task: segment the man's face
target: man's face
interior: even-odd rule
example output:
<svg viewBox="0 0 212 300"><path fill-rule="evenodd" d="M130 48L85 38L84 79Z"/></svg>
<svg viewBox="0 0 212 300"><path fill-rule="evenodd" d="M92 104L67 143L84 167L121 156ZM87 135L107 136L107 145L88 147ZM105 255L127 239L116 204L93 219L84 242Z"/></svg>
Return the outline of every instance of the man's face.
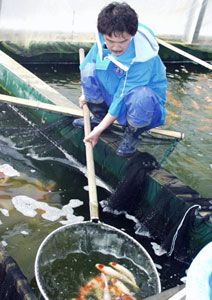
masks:
<svg viewBox="0 0 212 300"><path fill-rule="evenodd" d="M126 51L131 40L132 36L126 32L121 33L117 33L117 31L114 35L114 33L110 36L103 34L103 37L108 50L110 50L112 54L116 56L120 56L122 54Z"/></svg>

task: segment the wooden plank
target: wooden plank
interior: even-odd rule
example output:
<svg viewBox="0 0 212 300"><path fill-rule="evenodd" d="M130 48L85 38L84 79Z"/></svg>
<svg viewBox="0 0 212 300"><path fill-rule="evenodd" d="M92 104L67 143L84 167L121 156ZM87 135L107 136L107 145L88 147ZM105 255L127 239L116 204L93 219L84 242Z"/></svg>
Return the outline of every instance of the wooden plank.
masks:
<svg viewBox="0 0 212 300"><path fill-rule="evenodd" d="M80 108L78 109L56 105L45 103L38 100L32 100L21 98L6 95L0 94L0 102L4 102L5 103L18 105L34 109L40 109L46 111L65 115L77 117L83 117L83 113L81 109ZM150 130L151 133L158 134L169 137L177 138L182 139L184 138L184 133L169 130L165 130L157 128L154 128ZM118 124L117 121L116 124Z"/></svg>
<svg viewBox="0 0 212 300"><path fill-rule="evenodd" d="M145 300L174 300L173 297L174 296L176 296L175 300L184 300L185 298L185 294L184 293L185 291L185 284L182 284L182 285L169 289L158 294L144 299Z"/></svg>
<svg viewBox="0 0 212 300"><path fill-rule="evenodd" d="M186 57L191 60L211 70L212 70L212 64L206 62L186 52L166 42L162 40L157 38L158 43L171 50L185 57Z"/></svg>
<svg viewBox="0 0 212 300"><path fill-rule="evenodd" d="M21 106L39 110L39 109L50 112L57 113L65 115L80 117L83 117L83 113L80 109L76 109L68 107L61 106L52 104L45 103L38 100L32 100L21 98L11 96L0 94L0 102L4 102L10 104L19 105Z"/></svg>

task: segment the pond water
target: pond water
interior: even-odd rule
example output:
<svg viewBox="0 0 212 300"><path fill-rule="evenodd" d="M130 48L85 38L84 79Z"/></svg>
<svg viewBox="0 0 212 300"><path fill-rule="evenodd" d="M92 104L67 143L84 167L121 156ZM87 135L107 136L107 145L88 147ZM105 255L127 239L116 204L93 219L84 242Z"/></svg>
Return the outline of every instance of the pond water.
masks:
<svg viewBox="0 0 212 300"><path fill-rule="evenodd" d="M34 277L34 260L39 246L44 238L51 232L68 221L81 221L89 219L87 184L87 179L85 175L85 167L63 149L59 149L43 136L33 130L30 125L26 125L25 121L18 117L16 113L7 106L2 104L0 114L0 187L1 191L0 200L0 227L1 239L10 255L15 259L28 279L36 294L41 298L37 289ZM185 139L178 144L175 150L166 161L164 166L184 182L195 189L204 197L210 197L212 193L211 179L212 179L211 141L212 129L212 101L211 97L212 79L211 75L202 69L196 70L196 66L171 65L168 70L169 90L170 95L167 101L167 118L165 128L185 132ZM185 276L185 271L188 266L175 260L171 257L157 256L154 251L150 239L146 237L137 237L134 231L134 222L121 215L113 218L105 213L101 212L100 218L103 222L124 230L142 243L153 259L159 271L163 290L181 283L181 278ZM33 72L68 98L76 103L81 92L78 67L68 65L64 66L26 66ZM110 188L98 179L98 200L104 200L110 193Z"/></svg>
<svg viewBox="0 0 212 300"><path fill-rule="evenodd" d="M200 193L202 197L212 197L212 187L211 183L212 177L212 159L211 155L212 139L212 73L207 69L195 64L167 64L168 94L166 105L167 114L165 124L162 128L182 132L185 134L184 140L179 143L175 150L163 166L166 169L185 183ZM31 66L27 66L30 70L73 102L77 104L79 95L81 94L80 80L78 66L70 65L56 66ZM157 159L158 148L151 149L141 144L139 149L142 151L147 151L153 154Z"/></svg>

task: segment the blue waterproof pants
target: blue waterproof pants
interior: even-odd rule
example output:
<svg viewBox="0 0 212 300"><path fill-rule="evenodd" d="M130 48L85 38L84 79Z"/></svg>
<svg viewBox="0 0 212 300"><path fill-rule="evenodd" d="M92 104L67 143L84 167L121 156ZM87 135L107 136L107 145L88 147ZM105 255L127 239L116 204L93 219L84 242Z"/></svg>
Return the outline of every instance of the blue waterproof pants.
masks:
<svg viewBox="0 0 212 300"><path fill-rule="evenodd" d="M124 125L128 122L132 126L139 128L147 126L147 129L150 129L159 126L163 124L165 115L163 106L162 107L158 98L151 88L144 86L139 86L134 88L127 93L123 100L126 107L126 111L122 115L117 118L117 120L120 124ZM85 95L86 101L97 104L104 101L108 107L109 107L112 102L112 98L105 89L98 79L94 68L90 67L82 70L81 73L81 82Z"/></svg>

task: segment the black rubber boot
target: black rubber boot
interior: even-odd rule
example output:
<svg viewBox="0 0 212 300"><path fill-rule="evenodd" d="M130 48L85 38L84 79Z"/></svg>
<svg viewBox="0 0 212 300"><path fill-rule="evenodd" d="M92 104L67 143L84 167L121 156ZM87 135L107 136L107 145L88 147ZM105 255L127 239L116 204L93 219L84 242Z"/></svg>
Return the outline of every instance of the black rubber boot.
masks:
<svg viewBox="0 0 212 300"><path fill-rule="evenodd" d="M139 139L140 134L147 130L147 127L137 128L127 124L123 137L123 138L118 147L116 151L116 154L120 156L127 157L132 156L136 151L137 147L141 140L142 139Z"/></svg>
<svg viewBox="0 0 212 300"><path fill-rule="evenodd" d="M108 108L105 102L100 103L96 104L88 102L87 101L87 105L89 109L93 115L93 116L90 121L91 125L91 129L92 129L100 123L107 113L108 112ZM74 127L83 128L84 126L84 119L82 118L80 119L76 119L73 121L73 125Z"/></svg>

